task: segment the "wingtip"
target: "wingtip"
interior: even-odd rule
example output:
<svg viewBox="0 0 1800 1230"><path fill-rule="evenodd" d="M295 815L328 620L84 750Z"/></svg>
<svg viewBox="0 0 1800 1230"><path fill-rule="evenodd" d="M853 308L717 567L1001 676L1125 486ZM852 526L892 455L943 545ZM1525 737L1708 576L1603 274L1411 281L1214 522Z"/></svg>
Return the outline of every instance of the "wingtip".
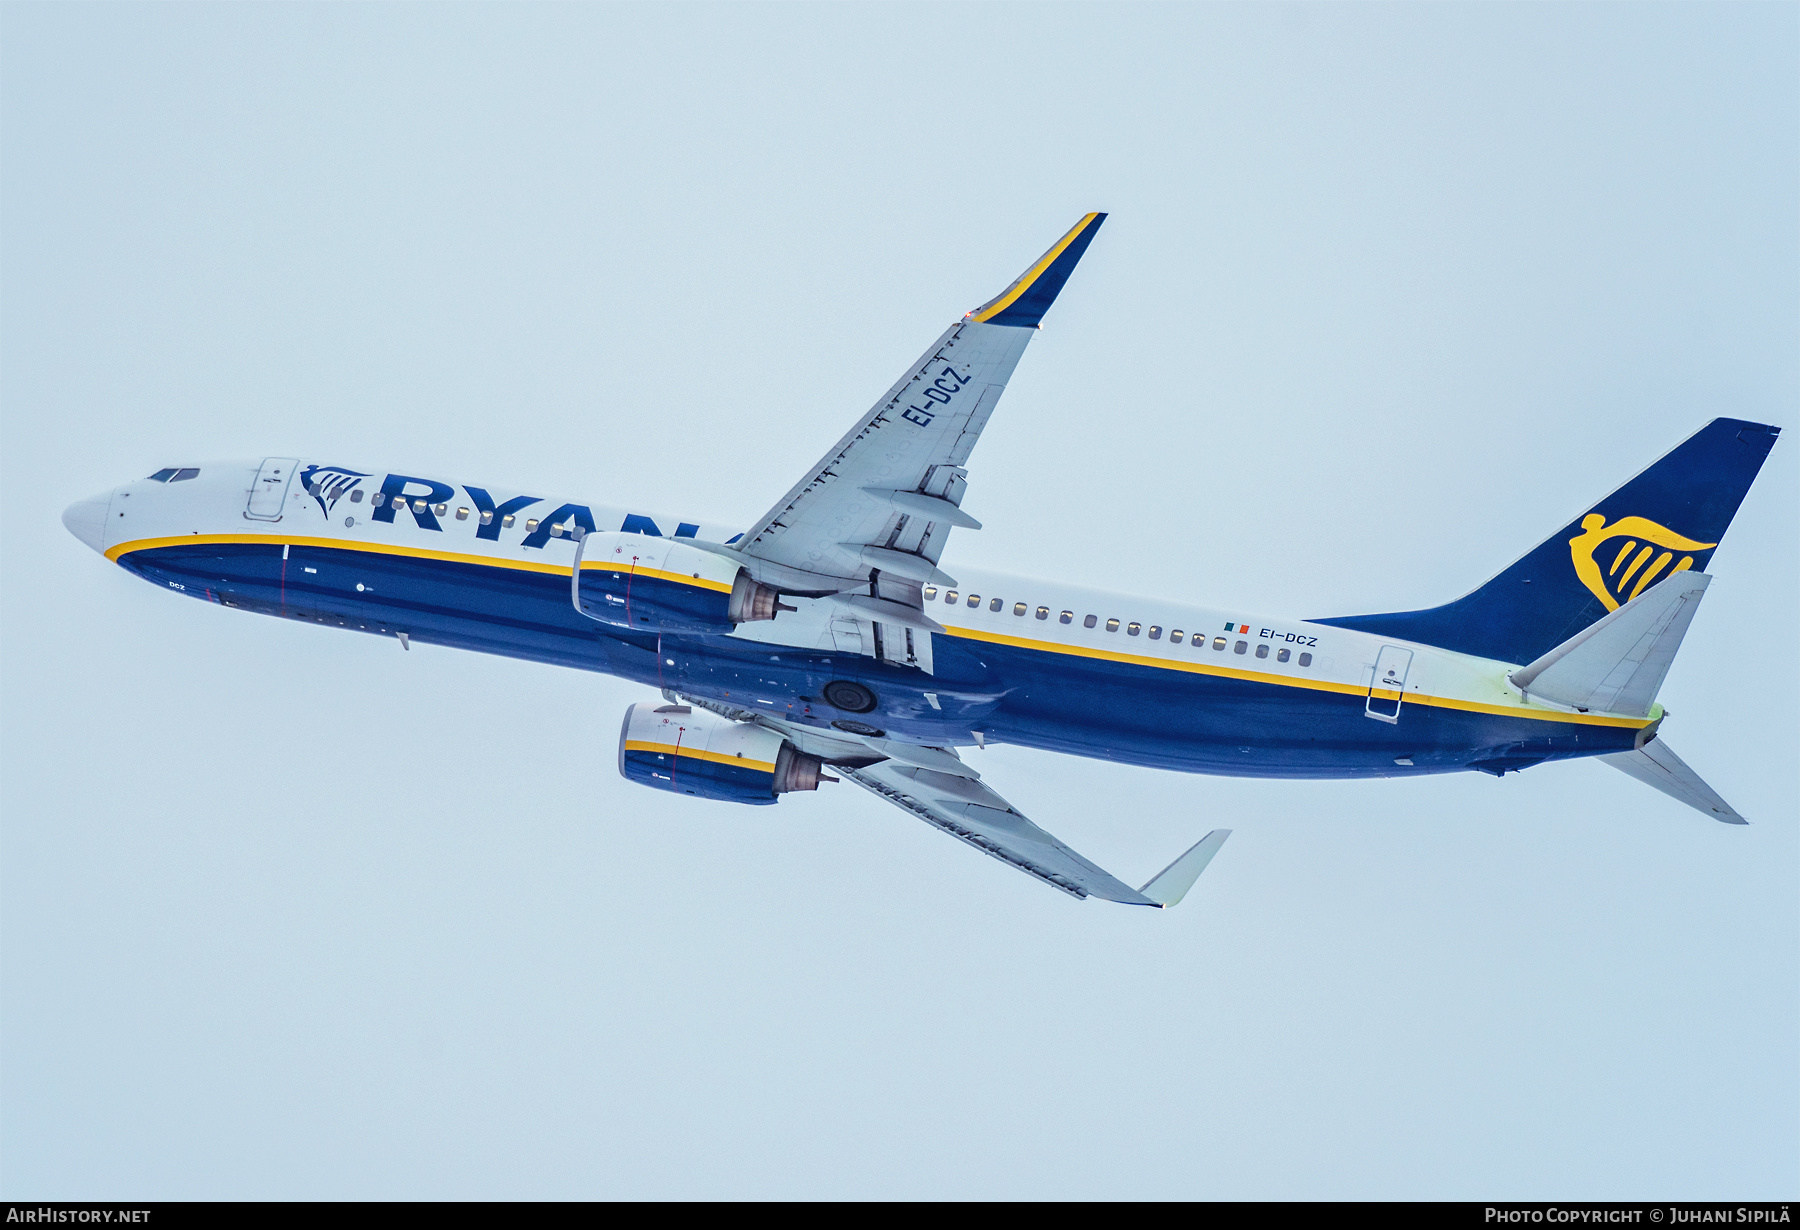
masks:
<svg viewBox="0 0 1800 1230"><path fill-rule="evenodd" d="M1210 832L1144 885L1138 892L1165 910L1179 904L1231 834L1233 830L1219 829Z"/></svg>
<svg viewBox="0 0 1800 1230"><path fill-rule="evenodd" d="M1096 211L1085 215L1062 237L1001 294L970 314L970 319L977 323L1029 328L1037 326L1058 295L1107 216L1106 212Z"/></svg>

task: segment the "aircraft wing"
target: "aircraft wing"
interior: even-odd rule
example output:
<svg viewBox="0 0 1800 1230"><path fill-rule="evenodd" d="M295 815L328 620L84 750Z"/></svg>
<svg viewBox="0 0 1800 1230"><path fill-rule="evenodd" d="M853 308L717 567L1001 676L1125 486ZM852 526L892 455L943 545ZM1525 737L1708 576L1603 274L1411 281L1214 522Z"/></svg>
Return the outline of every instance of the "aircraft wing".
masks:
<svg viewBox="0 0 1800 1230"><path fill-rule="evenodd" d="M1119 903L1167 908L1179 902L1231 832L1215 829L1139 890L1131 888L1030 821L1002 797L974 778L890 759L864 768L834 767L834 772L954 837L1039 880L1081 899L1091 896Z"/></svg>
<svg viewBox="0 0 1800 1230"><path fill-rule="evenodd" d="M796 591L843 592L869 582L873 570L900 584L871 596L918 607L918 589L923 583L955 584L935 567L952 526L979 528L979 523L960 510L967 472L963 467L1037 325L1088 246L1106 215L1090 212L997 298L952 325L872 408L733 545L739 553L766 564L762 577Z"/></svg>

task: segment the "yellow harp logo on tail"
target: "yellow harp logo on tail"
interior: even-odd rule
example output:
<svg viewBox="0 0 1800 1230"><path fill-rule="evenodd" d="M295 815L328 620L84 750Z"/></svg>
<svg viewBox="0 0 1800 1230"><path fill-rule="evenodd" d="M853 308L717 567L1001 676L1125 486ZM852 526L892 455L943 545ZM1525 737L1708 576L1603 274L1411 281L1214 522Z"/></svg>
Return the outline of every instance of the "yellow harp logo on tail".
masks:
<svg viewBox="0 0 1800 1230"><path fill-rule="evenodd" d="M1584 533L1569 541L1574 569L1587 588L1611 611L1631 600L1656 580L1691 568L1694 562L1692 552L1708 549L1718 544L1690 540L1644 517L1626 516L1607 526L1604 516L1591 512L1580 522Z"/></svg>

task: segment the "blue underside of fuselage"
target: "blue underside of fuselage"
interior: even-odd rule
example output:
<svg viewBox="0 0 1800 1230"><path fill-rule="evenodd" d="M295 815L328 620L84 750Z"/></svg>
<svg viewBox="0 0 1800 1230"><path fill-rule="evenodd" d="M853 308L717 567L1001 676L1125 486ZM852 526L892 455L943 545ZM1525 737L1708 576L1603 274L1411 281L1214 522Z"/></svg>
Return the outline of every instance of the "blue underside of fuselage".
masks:
<svg viewBox="0 0 1800 1230"><path fill-rule="evenodd" d="M460 562L299 545L255 544L205 543L140 550L121 557L120 565L153 583L240 609L435 644L606 673L828 730L834 721L851 721L909 741L967 743L975 730L990 740L1170 770L1244 776L1295 778L1386 777L1476 769L1495 773L1557 759L1630 749L1636 731L1407 704L1395 725L1369 719L1362 696L1115 662L942 635L935 637L933 675L861 656L769 645L726 636L636 632L595 622L573 609L568 576ZM844 713L821 700L825 683L837 679L859 680L880 699L873 713Z"/></svg>

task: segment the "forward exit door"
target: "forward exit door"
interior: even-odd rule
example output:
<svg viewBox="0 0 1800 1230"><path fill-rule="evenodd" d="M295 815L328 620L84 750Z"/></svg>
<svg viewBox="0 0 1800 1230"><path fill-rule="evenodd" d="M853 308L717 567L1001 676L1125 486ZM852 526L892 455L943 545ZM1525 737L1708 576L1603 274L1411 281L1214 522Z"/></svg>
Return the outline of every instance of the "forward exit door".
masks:
<svg viewBox="0 0 1800 1230"><path fill-rule="evenodd" d="M267 458L260 467L253 484L245 513L246 518L273 521L279 520L282 514L288 489L299 463L297 459L285 458Z"/></svg>
<svg viewBox="0 0 1800 1230"><path fill-rule="evenodd" d="M1380 650L1375 664L1365 708L1366 716L1392 724L1397 723L1406 681L1413 655L1412 650L1384 645Z"/></svg>

